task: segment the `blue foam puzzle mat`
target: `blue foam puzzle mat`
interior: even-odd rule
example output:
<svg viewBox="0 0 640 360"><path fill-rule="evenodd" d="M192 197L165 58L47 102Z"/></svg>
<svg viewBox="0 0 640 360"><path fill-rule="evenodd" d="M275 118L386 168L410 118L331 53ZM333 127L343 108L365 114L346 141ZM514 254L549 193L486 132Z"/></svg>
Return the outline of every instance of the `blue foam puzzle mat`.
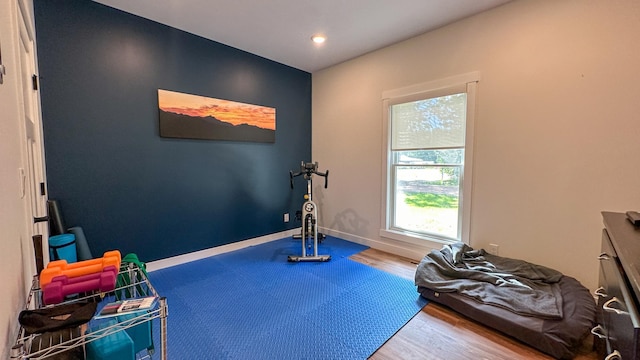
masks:
<svg viewBox="0 0 640 360"><path fill-rule="evenodd" d="M390 338L426 304L426 300L418 295L414 282L347 259L368 247L329 236L319 245L319 253L333 256L329 262L287 262L287 256L300 254L301 241L287 238L152 272L148 275L160 295L167 297L169 310L168 325L168 358L233 359L366 359ZM154 321L154 342L159 343L159 325Z"/></svg>

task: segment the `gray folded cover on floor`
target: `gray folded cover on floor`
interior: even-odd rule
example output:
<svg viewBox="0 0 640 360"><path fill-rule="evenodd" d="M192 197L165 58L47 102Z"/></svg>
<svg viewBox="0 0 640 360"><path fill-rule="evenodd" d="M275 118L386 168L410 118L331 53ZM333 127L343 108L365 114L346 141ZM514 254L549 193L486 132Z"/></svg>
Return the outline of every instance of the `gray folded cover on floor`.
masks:
<svg viewBox="0 0 640 360"><path fill-rule="evenodd" d="M431 252L424 257L417 269L415 279L416 286L423 287L439 292L456 292L472 298L482 303L501 307L521 315L550 319L562 319L562 296L558 283L564 274L552 269L520 260L502 257L486 253L484 250L475 250L462 242L444 246L441 250Z"/></svg>

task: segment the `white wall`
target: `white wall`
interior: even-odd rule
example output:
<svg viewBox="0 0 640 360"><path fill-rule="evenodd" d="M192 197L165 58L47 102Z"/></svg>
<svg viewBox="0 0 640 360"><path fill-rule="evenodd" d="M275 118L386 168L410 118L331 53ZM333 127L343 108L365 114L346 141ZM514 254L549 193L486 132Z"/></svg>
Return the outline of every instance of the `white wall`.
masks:
<svg viewBox="0 0 640 360"><path fill-rule="evenodd" d="M481 72L477 105L471 227L471 245L479 249L490 243L500 244L500 255L523 259L552 267L577 278L592 290L596 285L602 224L600 212L640 209L640 169L637 164L640 151L640 46L637 38L640 33L640 0L519 0L470 18L313 74L313 158L331 171L329 189L318 192L322 210L321 226L376 247L384 247L389 243L379 237L382 188L382 117L381 92L388 90L474 71Z"/></svg>
<svg viewBox="0 0 640 360"><path fill-rule="evenodd" d="M0 303L0 358L8 359L11 346L15 343L18 326L17 317L25 302L25 290L29 285L31 275L27 275L27 281L23 281L23 268L30 268L23 263L22 256L23 252L21 244L30 244L26 227L26 211L23 200L20 196L20 179L18 169L23 167L23 152L21 112L21 90L17 75L20 73L18 50L17 14L18 8L17 0L0 1L0 46L2 53L2 62L6 67L6 74L4 84L0 85L0 213L0 283L2 287L2 299ZM33 1L25 0L26 8L31 11ZM34 253L30 248L23 253Z"/></svg>

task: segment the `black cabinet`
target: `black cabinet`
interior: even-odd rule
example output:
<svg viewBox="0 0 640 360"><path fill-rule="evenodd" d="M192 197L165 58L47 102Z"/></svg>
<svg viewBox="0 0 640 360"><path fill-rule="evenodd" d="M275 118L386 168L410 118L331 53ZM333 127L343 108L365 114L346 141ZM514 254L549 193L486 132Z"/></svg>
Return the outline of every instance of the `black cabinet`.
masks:
<svg viewBox="0 0 640 360"><path fill-rule="evenodd" d="M599 338L599 349L604 357L611 360L616 359L630 360L640 359L640 325L638 309L640 294L640 229L635 227L626 219L626 215L622 213L603 212L603 217L605 228L602 235L602 250L598 258L600 263L599 286L595 293L598 299L597 325L592 332Z"/></svg>

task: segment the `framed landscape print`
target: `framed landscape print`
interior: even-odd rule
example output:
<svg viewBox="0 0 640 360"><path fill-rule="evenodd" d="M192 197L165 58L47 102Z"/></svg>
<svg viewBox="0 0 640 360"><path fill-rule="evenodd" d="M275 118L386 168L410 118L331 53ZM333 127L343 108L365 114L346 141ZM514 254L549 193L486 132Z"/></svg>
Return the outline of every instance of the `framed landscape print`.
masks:
<svg viewBox="0 0 640 360"><path fill-rule="evenodd" d="M275 142L276 114L276 109L268 107L171 91L158 89L159 125L160 137L173 138L198 139L255 142Z"/></svg>

